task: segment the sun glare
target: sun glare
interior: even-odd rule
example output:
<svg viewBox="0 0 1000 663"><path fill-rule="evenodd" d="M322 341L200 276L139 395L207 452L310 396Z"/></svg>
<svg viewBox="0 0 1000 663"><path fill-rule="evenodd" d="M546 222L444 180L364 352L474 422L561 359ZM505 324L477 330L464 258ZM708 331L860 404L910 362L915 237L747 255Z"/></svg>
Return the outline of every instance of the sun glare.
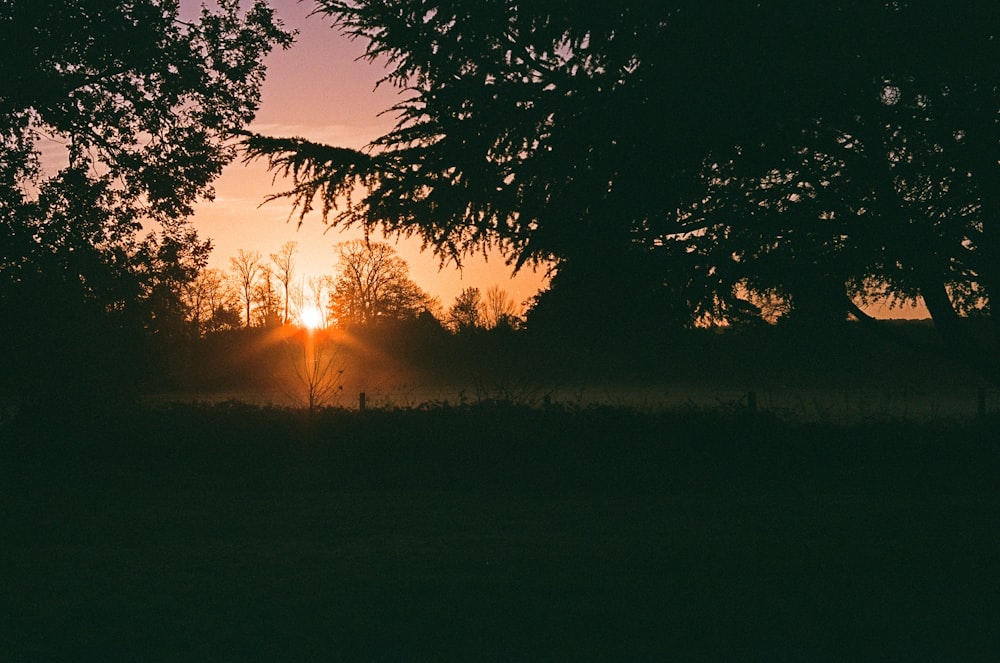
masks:
<svg viewBox="0 0 1000 663"><path fill-rule="evenodd" d="M312 331L320 328L323 326L323 315L317 306L306 306L301 313L301 321L304 326Z"/></svg>

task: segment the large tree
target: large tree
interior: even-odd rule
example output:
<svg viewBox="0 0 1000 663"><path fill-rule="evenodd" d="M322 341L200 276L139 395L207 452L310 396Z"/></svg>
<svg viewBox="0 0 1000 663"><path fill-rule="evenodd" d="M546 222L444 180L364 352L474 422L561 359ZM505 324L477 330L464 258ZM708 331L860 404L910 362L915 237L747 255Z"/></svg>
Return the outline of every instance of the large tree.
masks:
<svg viewBox="0 0 1000 663"><path fill-rule="evenodd" d="M114 377L114 368L129 364L111 354L124 352L141 330L162 331L174 320L182 320L180 284L194 278L210 246L198 239L186 220L198 199L212 196L211 184L234 154L233 136L250 122L258 106L264 56L275 45L289 45L292 36L282 30L267 5L258 0L244 13L236 0L220 0L214 9L205 8L192 20L181 20L177 0L127 0L111 3L100 0L8 0L0 4L0 204L0 304L5 310L0 331L15 347L3 354L16 358L15 375L37 374L39 384L53 383L53 371L63 374L74 364L87 379Z"/></svg>
<svg viewBox="0 0 1000 663"><path fill-rule="evenodd" d="M363 325L389 320L415 319L420 313L433 307L434 303L431 297L422 291L409 277L408 265L389 244L359 239L336 244L336 251L338 259L330 297L330 308L332 316L340 326Z"/></svg>
<svg viewBox="0 0 1000 663"><path fill-rule="evenodd" d="M740 3L703 1L591 3L485 0L474 5L450 0L317 0L319 11L334 17L343 32L366 42L370 59L388 62L387 82L401 88L397 127L360 152L291 139L249 138L248 158L267 157L274 168L293 177L290 195L303 215L318 204L329 222L417 235L443 256L458 259L468 251L498 246L517 266L535 260L556 260L559 287L572 294L552 310L579 309L589 294L608 315L641 318L679 303L697 312L752 315L754 297L783 297L800 315L836 317L848 308L848 294L860 300L882 294L922 298L944 331L959 313L987 312L990 274L996 264L997 96L1000 38L995 3L868 2L861 0L809 3L785 0Z"/></svg>
<svg viewBox="0 0 1000 663"><path fill-rule="evenodd" d="M854 57L848 62L815 56L817 77L838 82L830 99L805 113L780 115L784 131L757 142L745 141L707 155L702 179L704 186L664 236L684 247L693 289L705 297L706 309L724 316L754 308L753 302L776 296L787 302L791 317L827 322L843 319L847 313L872 323L862 307L875 301L923 302L945 340L965 359L981 367L992 380L1000 380L1000 329L991 309L991 296L1000 286L1000 13L989 3L964 3L959 6L906 3L845 6L865 29L837 39L847 42ZM822 12L817 12L824 26L832 21Z"/></svg>

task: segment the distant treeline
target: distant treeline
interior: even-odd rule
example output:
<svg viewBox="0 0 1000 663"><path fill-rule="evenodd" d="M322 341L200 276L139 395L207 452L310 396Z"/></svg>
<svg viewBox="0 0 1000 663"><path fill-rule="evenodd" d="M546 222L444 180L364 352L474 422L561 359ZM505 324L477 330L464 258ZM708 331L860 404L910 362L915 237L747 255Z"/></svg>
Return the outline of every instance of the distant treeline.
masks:
<svg viewBox="0 0 1000 663"><path fill-rule="evenodd" d="M148 391L173 393L280 392L300 403L305 382L304 370L324 361L334 369L327 377L347 394L320 405L355 405L356 391L368 385L406 385L426 387L477 387L494 396L518 386L539 405L547 389L578 385L699 384L732 385L788 384L793 385L942 384L978 385L977 377L953 362L930 323L922 321L887 322L878 334L861 324L847 322L825 330L775 326L748 328L676 330L642 342L568 334L562 329L494 329L452 333L431 317L312 332L291 326L219 332L173 344L161 358L162 365L147 385ZM310 351L312 366L303 366Z"/></svg>

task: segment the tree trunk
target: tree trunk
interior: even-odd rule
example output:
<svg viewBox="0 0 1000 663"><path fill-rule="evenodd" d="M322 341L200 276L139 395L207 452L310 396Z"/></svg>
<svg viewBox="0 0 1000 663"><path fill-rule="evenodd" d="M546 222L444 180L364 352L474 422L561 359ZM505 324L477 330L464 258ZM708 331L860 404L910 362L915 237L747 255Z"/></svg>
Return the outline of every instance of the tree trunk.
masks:
<svg viewBox="0 0 1000 663"><path fill-rule="evenodd" d="M983 378L1000 387L1000 357L998 357L997 345L977 337L975 333L955 311L944 284L924 278L921 283L921 295L934 323L936 329L948 348L955 354L958 359L978 372Z"/></svg>

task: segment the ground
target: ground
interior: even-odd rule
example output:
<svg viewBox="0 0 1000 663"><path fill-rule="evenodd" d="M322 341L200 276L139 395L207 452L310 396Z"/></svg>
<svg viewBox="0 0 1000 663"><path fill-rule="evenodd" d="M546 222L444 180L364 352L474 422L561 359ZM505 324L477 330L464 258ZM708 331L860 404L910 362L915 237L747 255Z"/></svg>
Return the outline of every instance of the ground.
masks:
<svg viewBox="0 0 1000 663"><path fill-rule="evenodd" d="M328 411L310 420L299 412L230 405L152 407L104 416L11 423L4 428L0 554L0 631L9 660L93 659L328 660L472 659L565 660L978 660L996 653L999 569L996 421L885 422L871 426L789 425L762 413L704 410L643 415L623 408L539 409L499 405L366 412Z"/></svg>

